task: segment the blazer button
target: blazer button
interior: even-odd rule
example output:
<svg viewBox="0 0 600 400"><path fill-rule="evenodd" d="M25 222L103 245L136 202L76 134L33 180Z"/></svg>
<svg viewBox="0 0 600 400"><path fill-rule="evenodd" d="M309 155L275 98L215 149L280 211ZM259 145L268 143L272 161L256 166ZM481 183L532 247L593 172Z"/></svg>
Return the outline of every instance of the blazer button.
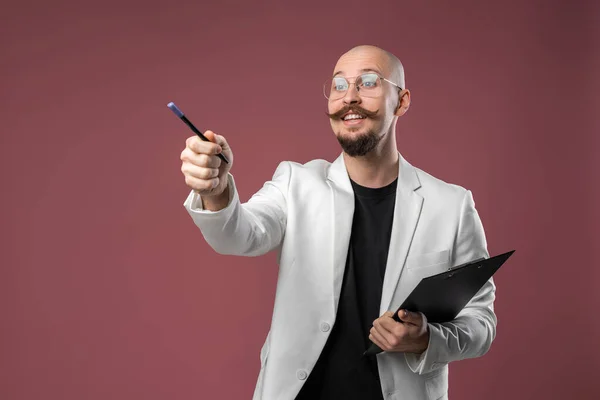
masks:
<svg viewBox="0 0 600 400"><path fill-rule="evenodd" d="M304 370L298 370L296 374L298 379L301 380L305 380L308 376L307 372Z"/></svg>
<svg viewBox="0 0 600 400"><path fill-rule="evenodd" d="M324 322L323 322L320 327L322 332L328 332L330 329L330 325L328 323Z"/></svg>

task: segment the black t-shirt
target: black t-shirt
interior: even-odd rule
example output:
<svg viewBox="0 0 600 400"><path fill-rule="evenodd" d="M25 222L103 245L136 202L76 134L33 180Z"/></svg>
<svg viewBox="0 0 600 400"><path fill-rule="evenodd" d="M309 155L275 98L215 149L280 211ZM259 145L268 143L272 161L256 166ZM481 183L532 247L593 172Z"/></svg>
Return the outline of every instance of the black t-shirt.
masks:
<svg viewBox="0 0 600 400"><path fill-rule="evenodd" d="M393 218L397 180L384 187L374 189L361 186L351 181L355 196L355 208L348 253L335 324L324 348L316 364L296 399L300 400L337 399L351 400L356 399L383 399L378 373L376 356L361 356L371 343L368 337L374 320L378 318Z"/></svg>

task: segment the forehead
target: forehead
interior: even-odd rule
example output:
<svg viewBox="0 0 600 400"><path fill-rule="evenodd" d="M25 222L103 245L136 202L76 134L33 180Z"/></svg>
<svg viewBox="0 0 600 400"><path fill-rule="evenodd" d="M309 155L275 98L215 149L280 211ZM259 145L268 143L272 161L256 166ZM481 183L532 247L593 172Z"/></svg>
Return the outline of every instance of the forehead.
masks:
<svg viewBox="0 0 600 400"><path fill-rule="evenodd" d="M337 62L334 69L334 75L352 76L356 76L364 72L373 71L385 76L389 75L389 62L387 57L384 53L374 50L369 49L365 50L359 50L344 54Z"/></svg>

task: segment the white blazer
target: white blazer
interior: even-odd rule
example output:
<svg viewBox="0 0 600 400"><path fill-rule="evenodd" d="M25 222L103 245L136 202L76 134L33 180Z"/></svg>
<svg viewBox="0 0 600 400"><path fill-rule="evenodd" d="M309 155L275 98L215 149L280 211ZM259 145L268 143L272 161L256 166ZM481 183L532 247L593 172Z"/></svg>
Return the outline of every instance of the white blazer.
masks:
<svg viewBox="0 0 600 400"><path fill-rule="evenodd" d="M230 200L228 207L216 212L203 210L201 199L195 191L191 192L184 205L210 246L220 254L258 256L273 250L278 250L279 272L271 327L260 353L261 367L253 399L274 400L294 399L313 368L325 344L335 320L350 238L354 207L354 195L342 155L332 163L322 160L314 160L303 165L286 161L279 165L273 176L248 202L241 205L232 174L228 175ZM484 231L470 191L435 178L410 164L400 154L399 173L391 237L380 306L380 315L389 310L395 311L421 279L476 258L489 257ZM490 279L452 323L429 323L430 340L428 349L419 356L409 353L380 353L377 357L382 391L385 399L447 399L448 385L448 362L481 356L486 353L495 337L496 319L493 308L495 284Z"/></svg>

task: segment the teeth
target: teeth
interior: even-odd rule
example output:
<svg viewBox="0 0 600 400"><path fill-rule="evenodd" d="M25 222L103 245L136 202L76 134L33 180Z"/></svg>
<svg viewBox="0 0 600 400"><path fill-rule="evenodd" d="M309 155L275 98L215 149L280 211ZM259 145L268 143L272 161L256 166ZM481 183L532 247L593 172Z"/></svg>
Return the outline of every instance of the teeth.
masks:
<svg viewBox="0 0 600 400"><path fill-rule="evenodd" d="M363 119L364 117L360 115L356 114L349 114L343 118L344 120L357 119Z"/></svg>

